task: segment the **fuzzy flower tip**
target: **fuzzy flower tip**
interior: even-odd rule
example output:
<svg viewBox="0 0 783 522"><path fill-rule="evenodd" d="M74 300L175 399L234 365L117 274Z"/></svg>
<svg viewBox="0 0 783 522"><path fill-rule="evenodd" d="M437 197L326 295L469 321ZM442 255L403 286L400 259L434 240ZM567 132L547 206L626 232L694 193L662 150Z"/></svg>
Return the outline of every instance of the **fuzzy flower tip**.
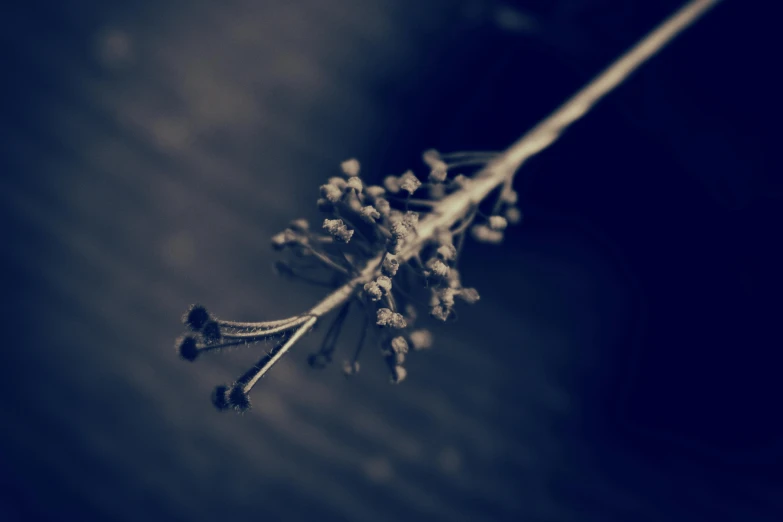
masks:
<svg viewBox="0 0 783 522"><path fill-rule="evenodd" d="M341 169L343 173L347 176L353 177L358 175L360 171L360 164L358 160L354 158L341 162Z"/></svg>
<svg viewBox="0 0 783 522"><path fill-rule="evenodd" d="M391 277L395 276L399 268L399 262L392 254L387 254L384 259L382 263L382 273L386 276Z"/></svg>
<svg viewBox="0 0 783 522"><path fill-rule="evenodd" d="M437 255L444 261L452 261L456 259L457 255L457 251L455 246L451 244L447 244L449 245L444 245L440 246L437 250Z"/></svg>
<svg viewBox="0 0 783 522"><path fill-rule="evenodd" d="M518 207L509 207L505 212L505 216L508 222L515 225L520 223L522 220L522 214Z"/></svg>
<svg viewBox="0 0 783 522"><path fill-rule="evenodd" d="M475 288L462 288L458 294L460 298L464 301L469 304L473 304L477 302L480 298L479 294Z"/></svg>
<svg viewBox="0 0 783 522"><path fill-rule="evenodd" d="M447 320L450 313L450 309L443 306L439 305L432 308L430 312L431 316L439 320L444 322Z"/></svg>
<svg viewBox="0 0 783 522"><path fill-rule="evenodd" d="M501 231L495 230L486 225L474 225L471 229L471 235L476 241L493 244L501 243L503 239L503 234Z"/></svg>
<svg viewBox="0 0 783 522"><path fill-rule="evenodd" d="M350 177L346 182L346 188L355 190L358 194L362 192L363 185L361 180L357 177Z"/></svg>
<svg viewBox="0 0 783 522"><path fill-rule="evenodd" d="M432 258L425 264L430 273L435 276L441 278L447 278L449 274L449 267L441 260L436 258Z"/></svg>
<svg viewBox="0 0 783 522"><path fill-rule="evenodd" d="M506 218L502 216L497 215L493 215L489 217L489 226L492 230L501 231L505 230L508 226L508 222Z"/></svg>
<svg viewBox="0 0 783 522"><path fill-rule="evenodd" d="M387 308L381 308L377 310L376 324L382 327L386 326L399 329L404 329L407 325L405 320L401 314L394 312Z"/></svg>
<svg viewBox="0 0 783 522"><path fill-rule="evenodd" d="M322 197L328 201L332 203L338 203L342 196L342 189L336 185L329 183L331 184L325 184L320 187Z"/></svg>
<svg viewBox="0 0 783 522"><path fill-rule="evenodd" d="M348 243L350 240L354 232L353 230L349 230L341 219L324 219L323 228L327 230L334 238L343 242Z"/></svg>
<svg viewBox="0 0 783 522"><path fill-rule="evenodd" d="M394 194L398 193L401 189L401 178L394 176L387 176L384 180L384 184L385 190L390 193Z"/></svg>
<svg viewBox="0 0 783 522"><path fill-rule="evenodd" d="M421 183L412 171L409 170L403 174L400 178L400 189L406 191L410 194L413 194L421 185Z"/></svg>
<svg viewBox="0 0 783 522"><path fill-rule="evenodd" d="M410 343L413 347L414 350L423 350L431 348L433 344L433 337L429 330L423 329L412 331L409 336Z"/></svg>
<svg viewBox="0 0 783 522"><path fill-rule="evenodd" d="M401 383L405 379L407 375L407 370L402 366L398 365L393 368L392 373L392 383L397 384Z"/></svg>
<svg viewBox="0 0 783 522"><path fill-rule="evenodd" d="M383 291L376 281L372 281L365 284L363 288L366 294L370 299L371 301L376 302L380 300L383 296Z"/></svg>
<svg viewBox="0 0 783 522"><path fill-rule="evenodd" d="M433 183L443 183L447 178L447 166L443 161L438 161L433 163L429 176L429 181Z"/></svg>
<svg viewBox="0 0 783 522"><path fill-rule="evenodd" d="M385 295L390 295L392 288L392 283L390 277L383 275L377 277L375 283L381 288Z"/></svg>
<svg viewBox="0 0 783 522"><path fill-rule="evenodd" d="M375 223L376 219L380 219L381 215L372 205L368 205L361 208L359 212L363 219L371 223Z"/></svg>

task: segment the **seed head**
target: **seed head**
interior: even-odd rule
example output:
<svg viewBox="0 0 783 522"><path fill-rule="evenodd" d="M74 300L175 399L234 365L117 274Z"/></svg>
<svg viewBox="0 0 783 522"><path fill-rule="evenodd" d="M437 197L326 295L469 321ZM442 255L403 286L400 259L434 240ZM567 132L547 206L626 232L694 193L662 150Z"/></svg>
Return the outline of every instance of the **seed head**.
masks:
<svg viewBox="0 0 783 522"><path fill-rule="evenodd" d="M505 212L505 216L508 222L515 225L520 223L523 217L521 211L516 207L508 207Z"/></svg>
<svg viewBox="0 0 783 522"><path fill-rule="evenodd" d="M358 160L354 158L341 162L341 168L344 174L351 177L358 176L360 169L360 164Z"/></svg>
<svg viewBox="0 0 783 522"><path fill-rule="evenodd" d="M251 406L249 395L244 390L242 384L238 383L233 386L228 394L228 402L237 412L245 412L249 410Z"/></svg>
<svg viewBox="0 0 783 522"><path fill-rule="evenodd" d="M463 288L459 290L457 295L464 301L469 304L473 304L477 302L480 298L479 294L475 288Z"/></svg>
<svg viewBox="0 0 783 522"><path fill-rule="evenodd" d="M449 274L449 268L444 262L437 258L431 258L425 265L429 272L431 274L439 278L447 278Z"/></svg>
<svg viewBox="0 0 783 522"><path fill-rule="evenodd" d="M414 350L423 350L431 348L433 341L433 337L430 331L425 329L419 329L410 333L409 338Z"/></svg>
<svg viewBox="0 0 783 522"><path fill-rule="evenodd" d="M339 202L342 197L342 189L334 184L329 183L321 186L321 196L333 204Z"/></svg>
<svg viewBox="0 0 783 522"><path fill-rule="evenodd" d="M392 383L397 384L401 383L407 376L407 370L402 366L398 365L393 368L392 373L392 377L391 379Z"/></svg>
<svg viewBox="0 0 783 522"><path fill-rule="evenodd" d="M383 274L388 277L394 277L398 270L400 265L398 260L391 254L387 254L384 258L381 269Z"/></svg>
<svg viewBox="0 0 783 522"><path fill-rule="evenodd" d="M493 230L498 231L502 231L506 229L508 225L508 222L505 217L497 215L489 216L489 227Z"/></svg>
<svg viewBox="0 0 783 522"><path fill-rule="evenodd" d="M354 190L358 193L362 192L363 185L361 180L357 177L352 177L347 179L346 185L346 189L350 189Z"/></svg>
<svg viewBox="0 0 783 522"><path fill-rule="evenodd" d="M289 224L289 228L295 232L300 233L305 233L309 231L309 222L305 219L296 219Z"/></svg>
<svg viewBox="0 0 783 522"><path fill-rule="evenodd" d="M499 244L503 239L503 234L501 231L495 230L486 225L474 225L471 229L471 235L476 241L493 244Z"/></svg>
<svg viewBox="0 0 783 522"><path fill-rule="evenodd" d="M379 301L383 296L383 292L377 282L372 281L365 284L363 288L370 300L375 302Z"/></svg>
<svg viewBox="0 0 783 522"><path fill-rule="evenodd" d="M457 256L457 252L456 248L452 243L447 245L443 245L438 248L437 253L438 257L445 262L451 261L455 260Z"/></svg>
<svg viewBox="0 0 783 522"><path fill-rule="evenodd" d="M349 230L341 219L324 219L323 228L327 230L334 238L345 243L349 242L354 232L353 230Z"/></svg>
<svg viewBox="0 0 783 522"><path fill-rule="evenodd" d="M390 295L392 288L392 283L391 279L387 276L383 275L379 275L376 279L376 283L379 288L383 291L384 295Z"/></svg>
<svg viewBox="0 0 783 522"><path fill-rule="evenodd" d="M437 319L445 322L447 320L451 310L447 308L440 305L437 305L432 308L430 312L431 316Z"/></svg>
<svg viewBox="0 0 783 522"><path fill-rule="evenodd" d="M387 217L390 215L391 209L390 203L386 199L382 198L375 198L374 205L376 209L382 216Z"/></svg>
<svg viewBox="0 0 783 522"><path fill-rule="evenodd" d="M383 197L386 191L382 186L372 185L365 187L364 192L366 195L373 199Z"/></svg>
<svg viewBox="0 0 783 522"><path fill-rule="evenodd" d="M213 404L218 410L223 411L229 409L231 405L229 401L228 396L230 390L228 386L222 385L218 385L213 391L211 395L211 399Z"/></svg>
<svg viewBox="0 0 783 522"><path fill-rule="evenodd" d="M210 320L210 316L205 307L199 304L193 304L191 306L183 317L184 324L194 331L199 331Z"/></svg>
<svg viewBox="0 0 783 522"><path fill-rule="evenodd" d="M447 178L447 166L445 162L439 160L433 163L429 176L429 181L432 183L440 184L444 182Z"/></svg>
<svg viewBox="0 0 783 522"><path fill-rule="evenodd" d="M406 327L407 323L401 314L394 312L387 308L381 308L377 310L376 321L376 325L383 327L387 326L393 328L402 329Z"/></svg>
<svg viewBox="0 0 783 522"><path fill-rule="evenodd" d="M200 355L196 338L190 335L186 335L178 339L176 347L179 354L182 358L188 361L194 361Z"/></svg>
<svg viewBox="0 0 783 522"><path fill-rule="evenodd" d="M208 321L204 326L201 333L202 333L203 338L206 343L213 343L219 341L221 338L221 331L220 327L217 322L213 321Z"/></svg>
<svg viewBox="0 0 783 522"><path fill-rule="evenodd" d="M393 194L397 194L401 189L401 178L391 175L384 178L384 186L387 191Z"/></svg>
<svg viewBox="0 0 783 522"><path fill-rule="evenodd" d="M409 170L402 175L400 179L400 189L406 191L410 194L413 194L421 185L421 183L412 171Z"/></svg>
<svg viewBox="0 0 783 522"><path fill-rule="evenodd" d="M391 347L392 351L396 354L407 354L409 350L408 344L405 338L401 336L396 336L398 337L393 338L391 342Z"/></svg>
<svg viewBox="0 0 783 522"><path fill-rule="evenodd" d="M507 191L503 191L500 198L501 202L505 204L510 206L515 205L518 201L518 193L512 189Z"/></svg>
<svg viewBox="0 0 783 522"><path fill-rule="evenodd" d="M372 205L368 205L361 208L359 212L363 219L371 223L375 223L376 219L380 219L381 215Z"/></svg>

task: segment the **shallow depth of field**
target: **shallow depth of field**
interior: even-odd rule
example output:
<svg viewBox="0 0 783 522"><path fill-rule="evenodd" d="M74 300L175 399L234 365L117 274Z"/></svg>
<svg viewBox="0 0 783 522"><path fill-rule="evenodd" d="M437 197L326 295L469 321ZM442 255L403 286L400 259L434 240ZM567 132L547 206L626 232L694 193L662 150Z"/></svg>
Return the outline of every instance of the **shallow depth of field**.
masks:
<svg viewBox="0 0 783 522"><path fill-rule="evenodd" d="M522 167L515 184L526 220L499 247L467 242L460 266L463 282L482 292L479 304L458 307L459 321L434 327L435 348L410 355L406 382L393 386L377 348L366 346L360 375L346 380L339 363L353 351L357 328L347 328L334 365L318 371L306 365L326 329L324 325L300 343L252 390L253 409L245 415L216 411L208 400L214 385L230 382L260 356L261 345L183 362L172 348L186 307L197 300L227 319L260 320L291 316L315 304L326 291L275 276L269 238L299 216L318 222L317 189L348 157L357 157L370 181L413 168L422 175L421 151L502 150L680 5L679 1L588 0L526 1L476 0L317 0L110 4L83 0L15 9L0 22L8 55L0 95L3 174L0 178L4 343L0 358L0 520L251 520L645 522L728 520L763 522L783 519L783 432L779 419L781 290L779 234L783 205L774 95L780 90L770 71L771 16L738 2L724 2L657 56L549 149Z"/></svg>

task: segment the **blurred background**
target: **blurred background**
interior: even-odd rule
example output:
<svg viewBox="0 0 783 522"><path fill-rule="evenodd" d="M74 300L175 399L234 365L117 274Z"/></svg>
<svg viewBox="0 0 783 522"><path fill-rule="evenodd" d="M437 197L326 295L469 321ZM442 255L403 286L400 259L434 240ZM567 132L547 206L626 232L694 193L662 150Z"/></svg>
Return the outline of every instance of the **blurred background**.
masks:
<svg viewBox="0 0 783 522"><path fill-rule="evenodd" d="M461 265L464 282L483 294L474 308L461 307L459 321L436 329L436 348L410 357L408 380L391 387L380 356L366 349L361 375L347 381L337 365L318 372L305 364L323 334L308 336L255 388L253 411L243 416L215 411L208 398L215 384L230 382L259 356L249 348L185 363L172 349L186 305L199 300L220 316L241 320L284 318L312 306L324 291L275 277L269 238L295 217L316 218L317 187L348 157L358 157L369 181L420 166L422 150L502 150L679 6L680 1L588 0L411 0L115 2L74 1L7 5L0 19L4 79L0 84L0 205L4 342L0 359L0 520L260 520L641 521L702 520L771 521L783 519L783 430L781 426L781 239L780 85L771 56L779 44L771 14L743 2L724 2L670 45L546 151L525 164L515 180L525 218L500 247L468 243ZM342 354L354 348L349 334Z"/></svg>

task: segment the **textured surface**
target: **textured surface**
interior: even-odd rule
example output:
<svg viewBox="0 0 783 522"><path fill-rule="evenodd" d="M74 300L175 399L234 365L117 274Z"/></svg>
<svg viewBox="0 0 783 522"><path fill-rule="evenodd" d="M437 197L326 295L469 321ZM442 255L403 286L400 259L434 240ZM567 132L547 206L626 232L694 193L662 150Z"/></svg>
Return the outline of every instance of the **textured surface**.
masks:
<svg viewBox="0 0 783 522"><path fill-rule="evenodd" d="M624 7L622 1L588 10L585 2L561 2L561 9L517 11L501 4L476 2L409 2L344 0L327 9L327 2L190 2L186 8L149 6L130 12L85 2L16 14L3 20L14 44L12 96L4 97L11 130L4 134L6 173L0 182L0 211L6 236L2 260L11 294L5 301L11 341L2 352L0 468L7 519L218 520L240 517L273 520L528 520L557 521L780 520L779 475L740 472L719 460L668 453L664 446L635 445L600 423L614 355L627 349L641 298L632 276L606 241L572 217L541 209L499 249L473 245L464 260L464 279L481 290L483 299L454 325L437 331L438 349L413 357L405 385L390 387L380 358L367 349L361 378L347 382L336 368L314 373L304 362L320 335L311 336L277 366L254 392L254 410L246 416L219 414L208 404L211 388L238 375L257 355L242 350L185 364L171 349L185 305L198 299L224 317L248 320L292 315L317 301L321 292L273 277L267 237L303 213L312 218L315 188L345 158L356 154L377 177L409 167L423 147L503 147L587 78L564 65L590 73L668 12ZM641 119L648 130L656 125L638 105L641 88L623 93L616 106L578 125L559 148L533 162L531 171L557 176L558 155L593 154L586 172L600 179L599 168L621 173L636 154L650 155L656 142L627 120ZM590 131L593 123L630 135L636 147L613 163L599 163L601 140ZM481 105L516 90L539 102L487 115ZM730 205L751 197L741 178L731 178ZM669 169L670 180L689 171L669 156L649 161ZM499 81L516 61L526 64L526 74ZM627 34L600 29L622 27L627 19ZM667 81L647 76L645 86Z"/></svg>

